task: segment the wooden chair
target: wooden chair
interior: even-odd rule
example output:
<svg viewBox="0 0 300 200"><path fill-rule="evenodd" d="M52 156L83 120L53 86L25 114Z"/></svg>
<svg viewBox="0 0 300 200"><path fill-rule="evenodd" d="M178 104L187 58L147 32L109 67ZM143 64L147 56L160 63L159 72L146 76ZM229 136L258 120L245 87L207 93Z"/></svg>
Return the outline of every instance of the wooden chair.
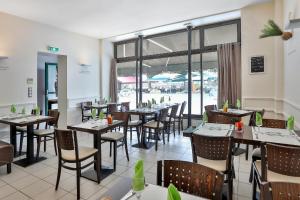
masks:
<svg viewBox="0 0 300 200"><path fill-rule="evenodd" d="M26 137L27 129L27 127L26 126L22 127L17 126L16 129L16 133L18 134L19 132L20 136L19 152L19 156L20 155L22 154L22 150L24 137ZM36 115L36 110L34 109L32 109L31 113L32 115ZM35 127L35 129L39 129L39 125L41 124L37 124ZM43 113L43 112L41 109L39 114L42 115Z"/></svg>
<svg viewBox="0 0 300 200"><path fill-rule="evenodd" d="M212 123L227 124L235 124L235 121L231 118L228 116L222 115L214 112L208 111L207 110L208 123Z"/></svg>
<svg viewBox="0 0 300 200"><path fill-rule="evenodd" d="M179 104L176 104L172 106L171 109L170 115L167 117L165 122L164 122L166 127L166 131L168 135L168 140L169 142L169 138L171 131L171 126L173 126L173 131L174 137L175 139L175 129L176 121L175 121L179 106ZM180 130L179 131L180 133Z"/></svg>
<svg viewBox="0 0 300 200"><path fill-rule="evenodd" d="M185 161L171 160L165 160L163 161L158 161L157 166L157 185L168 187L172 182L179 191L202 197L209 199L216 200L222 200L222 188L224 180L224 175L220 172L214 169L198 164Z"/></svg>
<svg viewBox="0 0 300 200"><path fill-rule="evenodd" d="M178 134L180 134L180 131L183 130L183 114L187 103L185 100L183 103L182 101L181 107L179 113L175 118L175 122L173 123L176 123L177 121L178 125Z"/></svg>
<svg viewBox="0 0 300 200"><path fill-rule="evenodd" d="M157 152L158 145L159 135L162 134L163 144L165 144L165 127L164 120L165 122L168 114L169 108L163 108L165 109L161 109L158 116L157 115L157 119L155 120L150 121L144 124L142 128L143 132L143 134L146 134L146 129L148 129L149 135L148 139L149 138L150 139L152 134L154 134L155 145L155 149ZM153 129L154 133L151 132Z"/></svg>
<svg viewBox="0 0 300 200"><path fill-rule="evenodd" d="M260 161L258 160L253 163L253 185L252 196L254 200L256 197L256 190L258 185L260 189L263 182L287 182L300 184L300 147L287 146L271 144L267 143L268 144L262 144L261 148L261 152L262 160Z"/></svg>
<svg viewBox="0 0 300 200"><path fill-rule="evenodd" d="M86 101L88 102L83 102L79 105L81 105L82 118L82 122L86 120L88 120L92 118L91 109L92 108L88 107L92 105L92 101Z"/></svg>
<svg viewBox="0 0 300 200"><path fill-rule="evenodd" d="M140 133L142 124L142 120L138 119L132 120L132 115L129 116L128 127L130 131L130 141L132 141L132 135L133 129L135 129L137 134L138 142L139 145L140 143ZM130 102L125 102L121 103L121 112L128 112L130 109ZM138 117L140 116L136 116Z"/></svg>
<svg viewBox="0 0 300 200"><path fill-rule="evenodd" d="M45 142L44 143L44 153L46 150L46 142L50 140L53 140L54 142L54 146L55 154L57 155L56 139L55 134L54 128L56 128L58 127L58 123L60 112L59 114L58 110L49 110L48 113L49 116L53 117L53 120L50 121L46 123L45 128L46 129L38 129L34 130L33 134L37 139L37 148L36 159L40 158L39 157L40 147L41 142ZM42 140L43 137L43 141Z"/></svg>
<svg viewBox="0 0 300 200"><path fill-rule="evenodd" d="M75 131L70 130L66 130L56 129L55 132L57 138L58 154L58 170L56 184L55 188L57 191L59 184L61 172L61 168L72 170L76 170L77 197L78 200L80 199L80 182L81 170L93 164L95 165L97 174L97 182L100 183L100 156L97 149L92 148L88 147L78 147L77 135ZM91 162L85 163L82 167L82 162L90 158L94 158ZM69 165L64 165L72 163L75 164L75 168Z"/></svg>
<svg viewBox="0 0 300 200"><path fill-rule="evenodd" d="M118 109L118 104L114 103L111 103L107 104L107 114L111 114L115 112L116 112L120 111Z"/></svg>
<svg viewBox="0 0 300 200"><path fill-rule="evenodd" d="M234 171L232 153L233 143L231 137L216 137L200 135L193 134L192 138L192 142L193 160L194 162L216 170L223 173L227 175L228 191L228 199L232 199L233 187L233 183Z"/></svg>
<svg viewBox="0 0 300 200"><path fill-rule="evenodd" d="M110 132L112 131L102 134L101 136L101 140L105 142L110 142L110 155L111 157L112 147L112 143L114 146L114 158L113 164L114 166L114 170L116 170L117 150L117 148L121 146L125 145L125 150L127 159L129 162L129 156L128 152L127 139L128 119L129 117L128 113L122 112L114 112L112 113L111 113L114 120L121 120L124 122L123 125L123 132L118 131ZM120 146L119 144L118 146L118 142L121 142Z"/></svg>
<svg viewBox="0 0 300 200"><path fill-rule="evenodd" d="M217 106L215 105L207 105L204 107L206 112L214 110L217 110Z"/></svg>
<svg viewBox="0 0 300 200"><path fill-rule="evenodd" d="M14 149L13 145L7 143L0 140L0 166L5 165L7 166L7 172L8 174L11 173L11 163L13 162L14 154Z"/></svg>
<svg viewBox="0 0 300 200"><path fill-rule="evenodd" d="M122 102L121 105L120 111L123 112L129 111L130 109L130 102Z"/></svg>
<svg viewBox="0 0 300 200"><path fill-rule="evenodd" d="M273 128L285 129L286 127L286 122L285 120L273 119L264 119L262 120L263 124L262 127ZM252 163L253 163L257 160L261 160L261 151L260 147L258 148L254 148L252 154ZM253 179L253 165L251 165L251 169L249 178L249 182L251 183Z"/></svg>
<svg viewBox="0 0 300 200"><path fill-rule="evenodd" d="M264 182L266 183L262 183L260 195L260 199L263 200L286 200L295 200L300 198L300 184L295 183L281 182Z"/></svg>

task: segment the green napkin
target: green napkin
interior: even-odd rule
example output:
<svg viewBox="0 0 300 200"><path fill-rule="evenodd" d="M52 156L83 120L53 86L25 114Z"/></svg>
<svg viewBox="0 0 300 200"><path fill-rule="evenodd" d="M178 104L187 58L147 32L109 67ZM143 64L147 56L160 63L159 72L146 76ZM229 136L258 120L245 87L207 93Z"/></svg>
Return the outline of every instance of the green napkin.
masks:
<svg viewBox="0 0 300 200"><path fill-rule="evenodd" d="M26 109L27 108L23 107L21 113L21 114L25 115L23 114L26 114Z"/></svg>
<svg viewBox="0 0 300 200"><path fill-rule="evenodd" d="M17 110L15 105L14 104L10 106L12 107L10 109L12 113L16 113Z"/></svg>
<svg viewBox="0 0 300 200"><path fill-rule="evenodd" d="M96 117L97 113L95 112L97 112L96 109L92 109L92 119L96 119Z"/></svg>
<svg viewBox="0 0 300 200"><path fill-rule="evenodd" d="M289 118L288 116L287 125L288 130L294 130L294 116L290 116Z"/></svg>
<svg viewBox="0 0 300 200"><path fill-rule="evenodd" d="M256 126L262 126L262 115L258 112L256 112Z"/></svg>
<svg viewBox="0 0 300 200"><path fill-rule="evenodd" d="M36 117L37 116L41 115L40 114L40 110L39 106L35 106L37 107L34 109Z"/></svg>
<svg viewBox="0 0 300 200"><path fill-rule="evenodd" d="M144 189L144 184L145 186L144 179L144 164L143 160L138 160L135 165L135 173L133 178L133 182L132 186L134 191L140 191Z"/></svg>
<svg viewBox="0 0 300 200"><path fill-rule="evenodd" d="M103 111L102 110L99 114L99 119L102 120L105 118L105 115Z"/></svg>
<svg viewBox="0 0 300 200"><path fill-rule="evenodd" d="M181 200L181 198L179 193L176 187L171 183L168 188L168 195L167 200Z"/></svg>
<svg viewBox="0 0 300 200"><path fill-rule="evenodd" d="M223 108L224 110L224 108L228 108L228 101L227 99L224 103Z"/></svg>
<svg viewBox="0 0 300 200"><path fill-rule="evenodd" d="M236 104L236 106L239 110L241 107L241 103L240 99L237 99Z"/></svg>
<svg viewBox="0 0 300 200"><path fill-rule="evenodd" d="M208 117L206 112L204 112L203 115L203 120L201 120L205 123L209 122L208 121Z"/></svg>
<svg viewBox="0 0 300 200"><path fill-rule="evenodd" d="M164 103L164 97L165 96L161 97L160 102L161 104Z"/></svg>

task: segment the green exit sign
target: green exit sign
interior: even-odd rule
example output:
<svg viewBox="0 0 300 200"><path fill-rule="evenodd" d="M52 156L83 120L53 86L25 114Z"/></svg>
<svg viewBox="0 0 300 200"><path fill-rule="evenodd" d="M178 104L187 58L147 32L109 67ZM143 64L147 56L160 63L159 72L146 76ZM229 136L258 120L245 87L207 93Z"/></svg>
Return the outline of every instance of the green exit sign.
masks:
<svg viewBox="0 0 300 200"><path fill-rule="evenodd" d="M57 47L48 46L48 51L53 52L59 52L60 49Z"/></svg>

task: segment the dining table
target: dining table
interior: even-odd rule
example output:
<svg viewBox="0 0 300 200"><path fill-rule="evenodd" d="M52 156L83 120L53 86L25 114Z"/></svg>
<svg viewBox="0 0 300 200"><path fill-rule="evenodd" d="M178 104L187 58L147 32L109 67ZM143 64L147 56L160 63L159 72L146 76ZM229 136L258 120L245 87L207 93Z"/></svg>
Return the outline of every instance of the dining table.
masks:
<svg viewBox="0 0 300 200"><path fill-rule="evenodd" d="M34 153L34 126L35 124L39 124L44 122L48 122L54 119L53 117L41 115L21 114L14 113L10 114L0 115L0 123L5 124L10 126L10 144L12 144L14 148L14 155L16 158L17 154L17 147L16 138L17 132L16 127L27 127L27 144L26 157L23 159L18 160L14 162L16 164L20 166L25 167L29 166L38 162L46 159L47 158L41 156L37 159L35 158Z"/></svg>
<svg viewBox="0 0 300 200"><path fill-rule="evenodd" d="M255 111L246 110L240 109L236 109L230 108L226 111L228 112L224 112L224 110L223 109L211 110L211 112L221 115L222 115L232 118L239 118L237 119L247 116L251 116Z"/></svg>
<svg viewBox="0 0 300 200"><path fill-rule="evenodd" d="M109 104L117 104L118 107L119 105L120 107L121 103L115 103L117 102L113 103L113 102L111 103L102 103L104 104L98 103L94 103L90 105L85 105L85 108L92 109L97 109L98 114L100 113L102 109L107 109Z"/></svg>
<svg viewBox="0 0 300 200"><path fill-rule="evenodd" d="M106 119L100 120L95 120L91 119L91 120L83 122L78 124L72 125L68 125L67 128L75 131L79 131L85 133L92 134L93 136L93 147L97 149L98 149L98 155L100 159L99 163L101 167L100 178L100 180L102 180L114 172L115 171L111 168L102 165L101 146L102 142L101 141L101 135L106 132L121 126L125 123L124 122L120 120L113 120L112 124L108 124ZM90 180L97 182L96 164L94 164L94 166L90 168L83 172L82 172L81 176Z"/></svg>
<svg viewBox="0 0 300 200"><path fill-rule="evenodd" d="M125 177L121 179L102 195L99 200L134 200L138 199L137 197L137 193L132 190L131 187L131 178ZM145 186L144 190L143 190L139 192L140 196L139 200L166 200L168 196L168 189L165 187L160 186L146 183ZM186 200L208 200L205 198L196 196L182 192L179 191L179 192L181 199Z"/></svg>
<svg viewBox="0 0 300 200"><path fill-rule="evenodd" d="M241 130L236 129L234 125L226 125L231 126L222 132L217 128L220 124L213 125L213 123L205 123L195 127L191 127L183 131L183 136L191 138L193 134L200 134L212 136L220 136L221 132L225 136L232 137L233 142L241 144L246 144L250 145L259 146L263 143L270 143L282 145L296 146L300 146L300 130L293 130L274 128L258 127L245 125ZM213 131L205 129L206 124L210 124L210 126L214 127L220 131L213 130ZM220 134L217 135L216 132Z"/></svg>
<svg viewBox="0 0 300 200"><path fill-rule="evenodd" d="M161 110L165 108L169 108L174 104L161 104L159 105L154 105L151 107L142 107L134 109L127 111L126 112L131 115L137 115L142 120L142 124L143 126L146 122L147 124L147 116L151 116L152 115L155 120L160 111ZM141 143L139 144L134 144L131 146L138 148L146 149L150 149L155 143L153 142L147 141L146 135L144 131L142 131L141 138Z"/></svg>

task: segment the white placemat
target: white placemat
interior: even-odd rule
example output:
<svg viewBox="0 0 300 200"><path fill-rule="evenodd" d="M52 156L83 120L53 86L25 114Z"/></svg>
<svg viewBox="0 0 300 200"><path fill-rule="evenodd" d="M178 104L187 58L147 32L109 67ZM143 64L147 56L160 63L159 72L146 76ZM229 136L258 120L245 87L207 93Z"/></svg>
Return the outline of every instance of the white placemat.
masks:
<svg viewBox="0 0 300 200"><path fill-rule="evenodd" d="M29 115L31 116L26 116L11 120L11 122L18 123L25 123L32 122L34 121L44 119L49 117L45 116L39 116Z"/></svg>
<svg viewBox="0 0 300 200"><path fill-rule="evenodd" d="M234 109L228 109L228 112L230 113L239 114L243 114L248 113L250 112L246 110Z"/></svg>
<svg viewBox="0 0 300 200"><path fill-rule="evenodd" d="M168 192L167 188L150 184L148 184L148 186L141 192L141 196L140 200L166 200L167 198ZM180 192L181 199L186 200L205 200L205 198L194 196L186 193ZM131 196L132 192L132 190L131 190L120 200L135 200L137 199L136 195Z"/></svg>
<svg viewBox="0 0 300 200"><path fill-rule="evenodd" d="M292 145L296 145L300 146L300 138L294 131L290 131L286 129L269 128L261 127L260 128L256 127L252 127L252 129L253 139L256 140L264 142L276 143Z"/></svg>
<svg viewBox="0 0 300 200"><path fill-rule="evenodd" d="M77 125L73 126L75 127L89 129L96 129L107 126L107 124L108 124L106 119L102 119L104 120L90 120L83 123L81 123Z"/></svg>
<svg viewBox="0 0 300 200"><path fill-rule="evenodd" d="M199 127L194 133L195 134L200 135L217 136L229 136L234 127L233 125L227 124L208 123L203 124L205 125Z"/></svg>

